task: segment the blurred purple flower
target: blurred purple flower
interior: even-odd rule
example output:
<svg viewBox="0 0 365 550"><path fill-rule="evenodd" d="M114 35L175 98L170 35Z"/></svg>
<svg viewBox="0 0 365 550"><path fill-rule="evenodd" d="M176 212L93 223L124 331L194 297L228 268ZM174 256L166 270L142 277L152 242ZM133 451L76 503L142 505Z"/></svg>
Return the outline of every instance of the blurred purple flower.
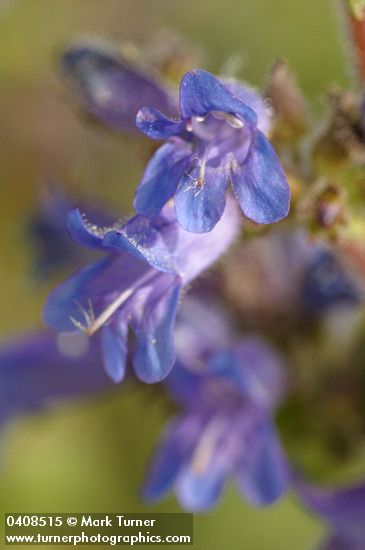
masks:
<svg viewBox="0 0 365 550"><path fill-rule="evenodd" d="M224 320L219 318L211 307L202 309L201 305L187 300L182 309L184 316L177 325L178 359L177 365L166 381L168 387L173 396L182 406L182 412L168 427L154 456L144 487L144 499L151 501L161 498L172 488L183 507L193 511L208 509L216 504L228 479L233 478L247 500L254 505L267 505L275 501L287 490L289 482L289 470L271 417L283 394L284 378L280 359L268 345L258 338L244 338L228 346L228 333L221 330Z"/></svg>
<svg viewBox="0 0 365 550"><path fill-rule="evenodd" d="M263 133L268 129L267 106L253 91L236 83L222 82L206 71L195 69L183 76L180 88L180 119L173 119L162 114L154 107L144 107L137 113L137 127L154 140L168 139L167 143L160 147L148 164L136 193L134 204L137 212L151 218L156 217L169 199L174 196L177 219L186 230L201 233L210 231L223 215L227 188L230 182L236 197L245 215L258 223L272 223L286 216L289 210L289 188L285 175L274 150Z"/></svg>
<svg viewBox="0 0 365 550"><path fill-rule="evenodd" d="M27 225L27 236L30 240L32 245L32 250L35 254L33 266L33 273L37 279L43 279L48 277L56 270L76 261L78 251L68 237L65 225L66 214L70 211L71 206L65 195L58 189L52 188L50 191L42 192L40 196L40 204L37 212Z"/></svg>
<svg viewBox="0 0 365 550"><path fill-rule="evenodd" d="M60 66L63 77L80 109L96 120L118 131L125 132L136 132L135 117L141 107L147 104L152 104L172 115L177 114L178 110L177 102L173 94L166 89L150 74L130 62L111 46L96 42L90 42L78 43L69 47L60 60Z"/></svg>
<svg viewBox="0 0 365 550"><path fill-rule="evenodd" d="M327 540L321 544L320 550L365 550L365 484L363 483L349 487L336 489L322 488L310 486L301 481L297 481L296 486L299 495L304 504L315 514L321 517L329 526L331 533Z"/></svg>
<svg viewBox="0 0 365 550"><path fill-rule="evenodd" d="M112 383L101 367L101 359L96 344L81 333L64 333L59 335L43 330L19 337L15 340L0 347L0 426L19 415L37 411L51 404L81 396L97 393L112 387Z"/></svg>
<svg viewBox="0 0 365 550"><path fill-rule="evenodd" d="M304 269L303 294L303 302L305 310L310 314L315 314L325 310L333 305L341 303L352 303L356 304L360 301L362 294L360 287L356 282L355 278L351 274L331 250L321 246L313 246L311 255Z"/></svg>
<svg viewBox="0 0 365 550"><path fill-rule="evenodd" d="M85 250L85 254L80 254L80 250L70 238L66 228L66 218L69 211L75 207L75 200L65 194L61 187L54 182L41 189L39 204L38 210L27 225L27 237L31 241L33 256L33 274L38 279L46 279L51 276L59 269L72 265L77 266L80 262L90 260L91 258L90 252ZM82 203L82 209L88 216L92 216L100 224L105 225L111 222L111 217L103 212Z"/></svg>
<svg viewBox="0 0 365 550"><path fill-rule="evenodd" d="M167 376L175 361L175 349L173 333L181 288L189 283L218 259L226 250L237 234L239 227L239 217L234 201L230 200L220 223L215 230L205 235L198 235L184 231L177 222L173 207L168 204L159 217L153 222L139 215L124 224L118 224L113 228L100 229L86 222L78 210L71 212L68 221L68 228L74 240L80 244L108 252L108 256L86 267L72 276L52 292L45 307L44 317L47 325L59 331L82 330L91 337L96 333L101 342L104 366L107 372L116 383L124 378L127 352L128 326L134 330L136 342L133 364L137 377L148 383L158 382Z"/></svg>

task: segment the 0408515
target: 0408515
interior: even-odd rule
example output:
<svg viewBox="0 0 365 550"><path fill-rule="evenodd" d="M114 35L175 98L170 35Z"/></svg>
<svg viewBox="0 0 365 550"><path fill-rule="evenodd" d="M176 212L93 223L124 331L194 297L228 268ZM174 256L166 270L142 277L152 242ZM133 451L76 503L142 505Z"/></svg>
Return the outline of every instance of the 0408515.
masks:
<svg viewBox="0 0 365 550"><path fill-rule="evenodd" d="M56 517L43 515L16 515L6 514L6 524L8 527L19 526L27 527L32 526L44 527L47 526L53 526L58 527L62 526L63 522L61 515Z"/></svg>

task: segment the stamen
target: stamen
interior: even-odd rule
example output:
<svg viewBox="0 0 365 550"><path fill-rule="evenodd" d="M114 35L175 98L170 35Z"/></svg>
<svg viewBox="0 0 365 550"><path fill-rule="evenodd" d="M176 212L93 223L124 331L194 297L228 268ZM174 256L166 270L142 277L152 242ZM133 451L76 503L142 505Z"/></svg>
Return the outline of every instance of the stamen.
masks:
<svg viewBox="0 0 365 550"><path fill-rule="evenodd" d="M69 319L74 326L79 330L85 333L87 333L87 331L88 327L84 325L79 321L75 319L75 318L71 316Z"/></svg>
<svg viewBox="0 0 365 550"><path fill-rule="evenodd" d="M198 161L199 169L199 177L197 178L186 172L186 176L190 178L194 182L183 191L186 192L193 189L194 191L194 197L197 197L202 191L204 186L205 180L205 171L207 159L207 151L206 149L203 159L194 156L194 160Z"/></svg>
<svg viewBox="0 0 365 550"><path fill-rule="evenodd" d="M88 300L89 310L88 312L83 306L77 302L76 303L85 319L85 324L70 316L70 320L74 326L86 334L90 337L106 323L112 316L132 295L135 291L147 282L158 275L152 269L139 279L136 282L132 287L126 289L117 296L102 312L96 319L95 316L93 305L90 299Z"/></svg>
<svg viewBox="0 0 365 550"><path fill-rule="evenodd" d="M225 120L226 116L227 113L220 111L212 111L211 113L213 117L219 120Z"/></svg>
<svg viewBox="0 0 365 550"><path fill-rule="evenodd" d="M94 321L95 319L95 315L93 305L91 299L88 299L89 310L90 314L90 318Z"/></svg>
<svg viewBox="0 0 365 550"><path fill-rule="evenodd" d="M231 114L227 114L225 119L228 124L232 127L236 129L242 129L244 126L244 121Z"/></svg>
<svg viewBox="0 0 365 550"><path fill-rule="evenodd" d="M224 121L232 127L236 129L242 129L244 126L244 121L243 121L234 115L230 113L223 112L217 111L213 111L212 114L216 119Z"/></svg>
<svg viewBox="0 0 365 550"><path fill-rule="evenodd" d="M129 288L124 291L112 302L108 306L94 321L85 331L88 336L92 336L97 330L101 328L102 325L110 319L110 318L117 310L122 304L126 302L133 293L135 289L133 288Z"/></svg>
<svg viewBox="0 0 365 550"><path fill-rule="evenodd" d="M87 333L88 328L93 324L95 320L95 316L92 303L90 299L88 301L89 311L86 310L79 302L75 301L75 303L81 312L85 320L85 325L84 325L79 321L78 321L72 317L70 317L70 321L72 322L74 326L83 332Z"/></svg>

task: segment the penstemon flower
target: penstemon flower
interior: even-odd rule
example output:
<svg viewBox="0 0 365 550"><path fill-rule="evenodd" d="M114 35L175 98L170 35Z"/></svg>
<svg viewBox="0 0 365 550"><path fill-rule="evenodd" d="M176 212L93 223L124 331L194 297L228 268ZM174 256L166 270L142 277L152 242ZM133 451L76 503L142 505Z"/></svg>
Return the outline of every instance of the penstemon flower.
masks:
<svg viewBox="0 0 365 550"><path fill-rule="evenodd" d="M151 501L162 498L169 490L173 490L182 506L191 511L205 510L215 505L220 496L227 481L232 477L247 500L254 505L267 505L275 501L287 490L289 483L289 470L272 419L273 413L283 394L284 382L281 361L271 347L260 339L247 337L227 344L227 337L221 329L224 322L216 316L214 309L195 302L186 302L182 309L185 316L177 325L177 341L182 343L178 356L178 364L166 381L169 390L182 407L180 415L170 423L154 456L144 487L144 498Z"/></svg>
<svg viewBox="0 0 365 550"><path fill-rule="evenodd" d="M154 222L137 215L125 224L119 224L113 229L100 229L87 223L78 211L73 211L68 220L68 228L74 240L80 244L105 251L109 254L103 259L91 264L75 274L52 292L46 305L44 317L47 325L59 331L83 330L86 334L100 338L104 365L108 373L116 383L124 378L128 344L128 326L132 327L136 340L133 363L136 374L143 381L151 383L164 379L173 366L175 359L175 350L173 334L174 324L179 301L180 290L216 261L226 250L237 234L239 228L238 213L233 201L229 199L223 218L213 231L205 235L197 235L183 230L177 222L173 207L169 204Z"/></svg>
<svg viewBox="0 0 365 550"><path fill-rule="evenodd" d="M168 140L155 154L149 162L136 192L134 206L139 213L151 218L156 217L169 199L174 196L177 219L186 230L201 233L210 231L220 219L224 210L226 192L230 182L244 215L259 223L273 223L288 215L290 194L288 184L279 160L265 135L268 125L266 105L250 90L235 83L222 82L206 71L196 69L189 72L183 77L180 87L180 119L168 118L153 107L144 107L137 113L137 127L152 139Z"/></svg>

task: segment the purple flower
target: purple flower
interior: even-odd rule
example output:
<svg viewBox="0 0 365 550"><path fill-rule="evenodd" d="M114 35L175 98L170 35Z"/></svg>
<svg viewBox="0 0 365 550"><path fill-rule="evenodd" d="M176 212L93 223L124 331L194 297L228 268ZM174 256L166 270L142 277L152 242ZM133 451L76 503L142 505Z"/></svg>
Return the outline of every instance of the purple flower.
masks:
<svg viewBox="0 0 365 550"><path fill-rule="evenodd" d="M349 270L341 262L330 249L319 246L313 246L311 255L304 270L303 293L303 304L305 309L309 314L313 315L323 311L334 305L342 304L346 303L351 304L357 304L361 300L363 293L359 284Z"/></svg>
<svg viewBox="0 0 365 550"><path fill-rule="evenodd" d="M206 235L197 235L183 230L177 222L173 207L168 205L154 222L138 215L125 224L118 224L113 228L100 229L86 222L77 210L71 213L68 220L68 228L74 240L80 244L108 252L106 257L89 265L72 276L52 292L46 305L44 317L47 325L59 331L82 330L90 336L95 335L100 341L105 369L115 382L121 381L125 373L127 351L128 326L132 328L136 339L133 363L137 377L150 384L165 378L175 362L175 349L173 331L181 288L189 283L218 259L236 236L239 226L237 209L233 201L228 201L224 216L215 230Z"/></svg>
<svg viewBox="0 0 365 550"><path fill-rule="evenodd" d="M53 403L95 393L112 387L112 383L100 367L101 359L95 342L90 341L84 334L79 333L55 334L44 330L17 337L13 343L8 343L0 347L0 426L19 415L37 411Z"/></svg>
<svg viewBox="0 0 365 550"><path fill-rule="evenodd" d="M281 398L283 390L283 377L280 360L269 346L258 338L244 338L225 348L226 335L220 331L221 321L216 319L214 309L210 307L202 315L201 306L185 302L188 308L185 312L186 318L177 325L178 363L167 380L169 390L182 407L182 413L170 423L154 456L144 487L144 498L151 501L161 498L172 488L183 508L194 511L205 510L215 505L228 479L233 478L246 499L253 505L267 505L275 501L287 490L289 482L289 470L272 419L273 412ZM195 319L200 319L198 323L189 323Z"/></svg>
<svg viewBox="0 0 365 550"><path fill-rule="evenodd" d="M167 143L161 146L149 162L136 192L134 205L138 213L154 219L171 197L175 197L175 206L178 222L187 230L199 233L211 231L224 212L226 191L230 182L243 213L249 218L259 223L272 223L288 215L290 194L287 180L275 152L264 133L268 126L267 107L253 91L236 83L222 82L206 71L196 69L187 73L182 79L180 89L180 119L172 119L162 114L154 107L144 107L137 113L137 127L152 139L167 139Z"/></svg>
<svg viewBox="0 0 365 550"><path fill-rule="evenodd" d="M73 45L65 52L60 61L62 75L80 109L94 119L118 131L127 132L132 132L136 130L135 119L137 112L143 105L152 104L172 115L178 113L177 102L173 94L166 89L152 76L128 61L114 48L99 42L86 42Z"/></svg>
<svg viewBox="0 0 365 550"><path fill-rule="evenodd" d="M325 520L331 531L331 533L327 540L320 545L320 550L365 550L365 484L363 483L349 487L335 489L314 487L308 485L301 481L297 481L296 485L299 495L303 502L311 511Z"/></svg>
<svg viewBox="0 0 365 550"><path fill-rule="evenodd" d="M77 249L71 242L67 235L65 224L65 218L67 213L71 208L68 200L58 188L52 188L41 193L39 209L27 225L26 229L28 238L31 242L32 250L35 255L33 263L33 273L37 279L43 279L49 277L57 268L64 267L69 262L74 263L77 259Z"/></svg>
<svg viewBox="0 0 365 550"><path fill-rule="evenodd" d="M90 250L82 254L69 237L65 223L67 214L75 205L75 201L65 194L59 185L52 183L41 189L39 209L27 225L27 236L30 241L34 257L33 264L33 272L36 278L45 279L53 275L56 270L71 264L77 266L86 261L90 260ZM100 224L107 224L112 222L110 216L83 203L82 209Z"/></svg>

